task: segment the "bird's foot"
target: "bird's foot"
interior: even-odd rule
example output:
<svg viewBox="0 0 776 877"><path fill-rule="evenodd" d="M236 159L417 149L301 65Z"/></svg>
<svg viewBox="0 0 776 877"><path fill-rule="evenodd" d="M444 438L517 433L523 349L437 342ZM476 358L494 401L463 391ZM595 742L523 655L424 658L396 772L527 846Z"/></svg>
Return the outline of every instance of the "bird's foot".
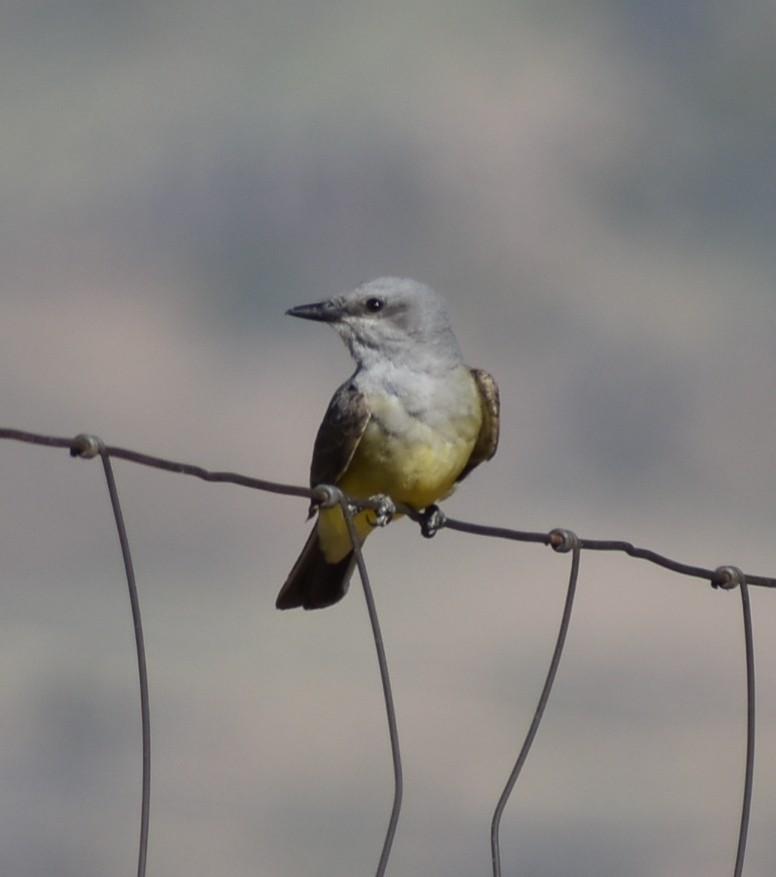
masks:
<svg viewBox="0 0 776 877"><path fill-rule="evenodd" d="M369 497L369 501L377 503L377 508L369 510L367 519L370 525L374 527L384 527L388 525L396 514L396 505L389 495L379 494L374 496Z"/></svg>
<svg viewBox="0 0 776 877"><path fill-rule="evenodd" d="M432 538L445 524L445 516L438 506L432 504L423 511L419 520L422 535L427 538Z"/></svg>

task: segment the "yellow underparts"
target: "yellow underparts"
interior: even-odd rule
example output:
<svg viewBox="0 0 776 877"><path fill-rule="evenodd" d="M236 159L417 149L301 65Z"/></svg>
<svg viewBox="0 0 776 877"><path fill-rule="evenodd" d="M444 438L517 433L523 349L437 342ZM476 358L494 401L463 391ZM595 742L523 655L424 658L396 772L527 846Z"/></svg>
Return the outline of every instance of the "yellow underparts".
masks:
<svg viewBox="0 0 776 877"><path fill-rule="evenodd" d="M371 420L347 470L337 483L344 494L359 498L365 498L384 493L396 501L421 510L451 494L458 477L470 458L480 428L481 414L477 411L457 418L453 429L437 430L415 420L399 435L385 430L376 419ZM343 514L339 508L321 510L317 526L321 548L327 561L332 563L342 559L352 548ZM367 510L355 515L354 522L361 543L373 528L374 512Z"/></svg>

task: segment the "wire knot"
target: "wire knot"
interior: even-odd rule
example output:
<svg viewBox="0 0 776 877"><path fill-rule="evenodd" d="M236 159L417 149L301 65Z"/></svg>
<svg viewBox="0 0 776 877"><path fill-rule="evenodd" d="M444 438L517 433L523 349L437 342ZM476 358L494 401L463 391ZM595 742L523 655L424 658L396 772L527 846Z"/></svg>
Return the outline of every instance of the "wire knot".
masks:
<svg viewBox="0 0 776 877"><path fill-rule="evenodd" d="M314 491L314 497L313 501L315 506L325 509L333 508L341 504L344 496L341 490L337 486L326 484L320 484L315 486Z"/></svg>
<svg viewBox="0 0 776 877"><path fill-rule="evenodd" d="M741 569L732 565L725 565L717 568L714 572L711 582L712 588L718 589L731 590L746 584L746 579L745 575Z"/></svg>
<svg viewBox="0 0 776 877"><path fill-rule="evenodd" d="M92 434L81 433L74 438L70 450L71 457L79 457L85 459L91 459L103 453L106 447L104 441L98 437Z"/></svg>
<svg viewBox="0 0 776 877"><path fill-rule="evenodd" d="M579 541L577 536L573 531L563 528L554 528L549 535L549 544L557 553L567 553L577 546Z"/></svg>

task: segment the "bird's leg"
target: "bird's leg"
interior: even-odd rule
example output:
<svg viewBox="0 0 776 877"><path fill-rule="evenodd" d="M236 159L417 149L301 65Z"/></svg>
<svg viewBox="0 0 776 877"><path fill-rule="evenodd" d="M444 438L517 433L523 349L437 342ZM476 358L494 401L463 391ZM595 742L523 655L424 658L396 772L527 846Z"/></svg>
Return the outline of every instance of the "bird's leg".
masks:
<svg viewBox="0 0 776 877"><path fill-rule="evenodd" d="M432 504L422 511L419 521L422 535L427 538L431 538L437 533L439 529L443 528L445 523L445 515L436 504Z"/></svg>

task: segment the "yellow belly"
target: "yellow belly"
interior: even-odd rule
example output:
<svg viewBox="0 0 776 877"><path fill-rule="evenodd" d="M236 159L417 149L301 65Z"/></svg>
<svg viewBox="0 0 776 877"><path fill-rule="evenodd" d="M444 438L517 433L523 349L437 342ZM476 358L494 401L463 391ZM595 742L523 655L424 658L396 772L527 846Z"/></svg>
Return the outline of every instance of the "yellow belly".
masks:
<svg viewBox="0 0 776 877"><path fill-rule="evenodd" d="M400 438L382 433L379 427L370 424L346 472L338 483L345 493L358 497L366 497L379 493L388 494L396 501L421 509L447 495L471 455L476 435L465 434L454 441L438 441L429 432L418 442L418 437Z"/></svg>
<svg viewBox="0 0 776 877"><path fill-rule="evenodd" d="M366 498L378 494L387 494L395 501L419 509L423 509L450 494L458 477L470 458L480 426L480 418L477 414L460 418L453 429L439 430L417 422L408 423L401 436L385 431L376 418L370 422L347 470L337 484L345 494L359 498ZM328 562L337 562L351 550L347 528L340 509L321 510L318 523L320 545ZM366 510L354 518L359 538L362 542L373 528L369 521L374 514Z"/></svg>

